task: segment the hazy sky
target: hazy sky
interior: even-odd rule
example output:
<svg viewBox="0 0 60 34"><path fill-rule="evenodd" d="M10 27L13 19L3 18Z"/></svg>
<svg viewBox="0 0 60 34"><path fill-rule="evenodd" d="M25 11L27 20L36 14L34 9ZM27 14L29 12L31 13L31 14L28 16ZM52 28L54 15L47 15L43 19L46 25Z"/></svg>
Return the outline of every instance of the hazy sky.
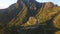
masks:
<svg viewBox="0 0 60 34"><path fill-rule="evenodd" d="M8 7L12 4L17 2L17 0L0 0L0 9L3 9ZM52 3L56 4L60 6L60 0L36 0L39 2L54 2Z"/></svg>

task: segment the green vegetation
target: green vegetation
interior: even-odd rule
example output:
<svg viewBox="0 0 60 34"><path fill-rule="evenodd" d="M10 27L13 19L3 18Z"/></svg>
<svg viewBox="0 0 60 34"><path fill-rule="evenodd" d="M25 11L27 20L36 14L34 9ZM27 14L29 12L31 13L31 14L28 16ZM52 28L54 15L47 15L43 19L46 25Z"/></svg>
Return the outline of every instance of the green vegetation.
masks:
<svg viewBox="0 0 60 34"><path fill-rule="evenodd" d="M32 2L30 1L25 2L25 0L19 0L18 2L10 6L9 8L7 8L7 10L2 10L2 11L0 11L0 15L1 17L0 17L0 34L49 34L50 31L52 31L55 32L55 31L60 29L60 6L56 6L56 5L54 5L53 3L49 2L48 3L38 3L38 2L33 2L33 1ZM6 11L6 13L3 12ZM43 32L45 31L46 33ZM40 8L38 8L40 6ZM50 33L51 34L52 32ZM35 4L37 4L35 5ZM41 6L42 5L42 7ZM19 1L20 1L20 2ZM27 2L28 2L28 3ZM41 5L40 5L41 4ZM39 6L38 5L39 5ZM37 6L38 6L38 7ZM5 14L6 14L6 15Z"/></svg>

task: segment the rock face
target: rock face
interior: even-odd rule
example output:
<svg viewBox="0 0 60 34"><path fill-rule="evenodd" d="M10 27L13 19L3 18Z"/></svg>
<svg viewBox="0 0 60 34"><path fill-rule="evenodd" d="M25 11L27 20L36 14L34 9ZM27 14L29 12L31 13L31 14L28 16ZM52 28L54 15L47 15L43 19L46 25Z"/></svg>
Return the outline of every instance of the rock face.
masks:
<svg viewBox="0 0 60 34"><path fill-rule="evenodd" d="M57 31L59 30L60 32L60 20L59 22L60 18L59 19L60 15L60 6L55 5L51 2L43 3L39 3L35 0L17 0L17 2L16 3L11 5L11 6L5 9L0 9L0 34L53 34Z"/></svg>

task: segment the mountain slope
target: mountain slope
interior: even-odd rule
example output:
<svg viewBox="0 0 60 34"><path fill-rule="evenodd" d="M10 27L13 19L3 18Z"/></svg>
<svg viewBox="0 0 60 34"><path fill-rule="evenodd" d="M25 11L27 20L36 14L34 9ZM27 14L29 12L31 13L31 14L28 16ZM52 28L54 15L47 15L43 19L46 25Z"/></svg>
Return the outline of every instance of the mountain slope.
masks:
<svg viewBox="0 0 60 34"><path fill-rule="evenodd" d="M60 18L59 19L60 15L60 6L55 5L51 2L41 3L39 3L35 0L18 0L17 3L13 4L9 7L5 9L1 9L0 12L0 34L49 34L50 31L50 34L56 33L54 32L60 30L60 20L59 22ZM45 32L44 33L44 31L45 31ZM53 32L52 33L52 31L53 31Z"/></svg>

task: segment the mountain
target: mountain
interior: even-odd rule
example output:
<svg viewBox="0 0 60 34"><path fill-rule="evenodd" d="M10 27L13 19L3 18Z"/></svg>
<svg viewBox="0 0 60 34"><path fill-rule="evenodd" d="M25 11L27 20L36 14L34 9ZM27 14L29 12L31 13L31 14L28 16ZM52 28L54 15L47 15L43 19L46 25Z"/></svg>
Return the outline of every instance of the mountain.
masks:
<svg viewBox="0 0 60 34"><path fill-rule="evenodd" d="M35 0L16 0L18 1L7 8L5 9L0 9L0 34L54 34L55 32L58 33L59 32L60 34L59 30L60 32L60 6L56 5L51 2L40 3Z"/></svg>

